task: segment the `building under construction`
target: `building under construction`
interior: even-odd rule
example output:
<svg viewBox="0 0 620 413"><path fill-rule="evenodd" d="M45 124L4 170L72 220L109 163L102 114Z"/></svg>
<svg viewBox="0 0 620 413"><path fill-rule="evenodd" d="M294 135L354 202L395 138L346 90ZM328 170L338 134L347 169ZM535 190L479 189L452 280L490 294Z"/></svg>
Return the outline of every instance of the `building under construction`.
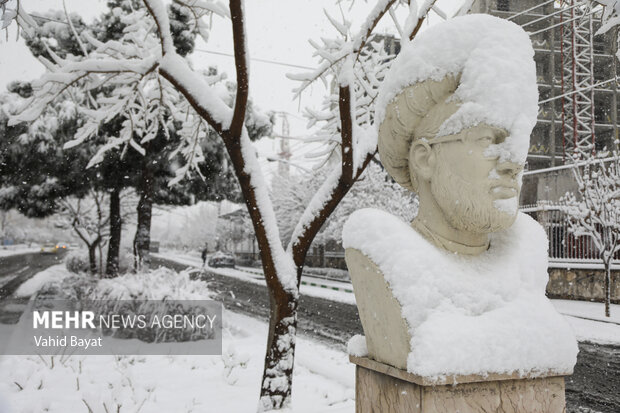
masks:
<svg viewBox="0 0 620 413"><path fill-rule="evenodd" d="M615 149L618 135L618 104L617 81L616 32L612 30L603 35L596 35L601 25L602 7L592 7L591 1L577 0L556 1L552 0L476 0L471 9L471 13L486 13L510 20L521 26L530 34L534 48L540 100L538 122L532 134L527 166L528 173L525 180L522 204L535 204L539 201L555 201L569 189L571 180L568 171L551 173L572 157L582 158L598 151ZM539 171L554 168L548 173Z"/></svg>
<svg viewBox="0 0 620 413"><path fill-rule="evenodd" d="M598 252L588 237L575 237L568 231L566 218L557 204L562 195L577 188L572 173L570 159L583 159L598 152L617 149L618 136L617 31L613 29L604 34L596 34L602 24L603 8L587 0L475 0L471 9L471 13L487 13L513 21L529 33L534 47L539 93L539 105L538 122L532 134L521 198L522 210L531 214L545 227L550 241L549 250L551 261L556 263L597 261Z"/></svg>

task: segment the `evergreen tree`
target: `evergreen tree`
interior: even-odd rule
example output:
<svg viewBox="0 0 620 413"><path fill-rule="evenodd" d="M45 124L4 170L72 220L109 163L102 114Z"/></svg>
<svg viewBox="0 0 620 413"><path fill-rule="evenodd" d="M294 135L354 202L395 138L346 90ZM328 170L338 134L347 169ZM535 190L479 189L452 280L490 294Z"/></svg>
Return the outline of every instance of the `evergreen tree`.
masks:
<svg viewBox="0 0 620 413"><path fill-rule="evenodd" d="M145 125L138 124L130 132L131 140L139 143L139 149L127 142L110 149L109 142L122 136L132 113L118 113L109 120L98 125L97 132L86 142L73 147L71 141L86 123L81 116L85 111L96 110L99 98L107 98L114 93L114 87L103 84L86 92L72 91L76 115L70 130L66 128L68 139L56 140L56 151L62 154L64 145L70 143L67 153L77 150L89 157L73 164L78 172L65 176L81 179L80 169L94 163L86 174L98 190L109 192L109 239L106 270L108 277L117 274L122 227L120 212L120 193L124 188L134 187L139 197L137 208L137 227L133 245L138 267L149 263L150 233L153 204L184 205L200 200L240 199L240 191L224 146L212 130L206 130L206 138L200 142L201 161L196 164L197 174L187 170L183 174L175 173L175 166L185 164L184 154L174 150L183 139L180 133L184 125L173 117L169 108L160 109L158 123L152 134L144 133ZM34 37L28 39L27 43L34 55L45 61L53 61L58 58L67 59L91 53L93 43L78 39L89 35L102 42L121 39L127 28L127 20L122 17L144 7L141 1L108 1L109 9L89 29L78 16L71 15L72 26L43 19ZM190 26L189 9L172 3L169 7L170 25L176 50L182 56L192 52L198 28ZM47 208L44 212L39 205L40 215L49 215L57 210L56 201L63 196L80 194L69 191L60 192L54 189L54 170L44 172L51 179L36 187L40 197L24 196L18 197L25 205L33 208L32 201L42 198ZM252 140L271 132L273 120L250 108L246 116ZM27 97L33 92L30 84L14 84L12 91ZM225 78L211 67L205 75L217 82ZM235 85L227 84L228 102L232 107ZM34 175L43 172L37 166L45 163L33 162L29 169ZM48 17L53 20L66 20L65 15L54 13ZM179 180L171 187L167 184L178 175L185 179ZM21 185L23 193L31 193L29 185ZM150 92L145 84L144 96ZM63 164L51 161L51 165Z"/></svg>

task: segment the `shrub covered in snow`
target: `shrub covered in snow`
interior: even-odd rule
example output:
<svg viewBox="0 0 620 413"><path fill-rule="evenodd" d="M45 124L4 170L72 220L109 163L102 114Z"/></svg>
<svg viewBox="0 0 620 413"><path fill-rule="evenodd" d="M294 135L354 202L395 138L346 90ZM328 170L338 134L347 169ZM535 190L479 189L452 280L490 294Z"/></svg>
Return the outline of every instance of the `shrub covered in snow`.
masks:
<svg viewBox="0 0 620 413"><path fill-rule="evenodd" d="M190 279L190 271L182 271L178 273L168 268L162 267L150 271L141 273L127 273L116 278L100 280L92 294L92 299L101 300L207 300L213 296L205 282Z"/></svg>
<svg viewBox="0 0 620 413"><path fill-rule="evenodd" d="M127 273L134 270L134 257L132 252L128 251L121 251L119 258L119 274Z"/></svg>
<svg viewBox="0 0 620 413"><path fill-rule="evenodd" d="M167 268L161 268L141 273L128 273L113 279L102 279L82 273L74 275L61 265L57 265L33 278L32 282L24 287L24 295L31 295L36 293L39 300L59 299L72 301L77 305L84 301L95 301L93 310L102 315L113 314L124 315L143 314L150 319L156 314L160 320L166 314L197 315L206 312L201 303L192 303L191 300L211 300L214 295L209 291L208 286L204 281L190 279L190 271L183 271L179 273ZM145 342L186 341L208 338L212 331L173 329L159 329L157 330L133 328L114 331L117 338L137 338ZM36 281L36 285L29 285ZM182 304L178 301L187 301Z"/></svg>
<svg viewBox="0 0 620 413"><path fill-rule="evenodd" d="M80 250L75 250L77 251L72 251L66 256L65 260L65 265L68 271L72 273L79 274L89 271L89 259L86 253Z"/></svg>
<svg viewBox="0 0 620 413"><path fill-rule="evenodd" d="M77 302L83 300L89 300L91 292L94 288L98 280L94 277L88 274L83 273L78 275L69 272L65 269L65 276L61 279L55 282L51 282L41 286L37 293L37 299L49 300L50 299L67 300Z"/></svg>
<svg viewBox="0 0 620 413"><path fill-rule="evenodd" d="M81 274L89 272L90 268L89 263L89 258L87 252L83 250L77 250L69 252L64 261L67 269L70 273ZM134 256L129 250L121 251L119 258L119 273L123 274L132 271L134 267ZM96 265L96 269L99 273L99 261L97 258ZM106 257L104 256L103 262L105 268Z"/></svg>
<svg viewBox="0 0 620 413"><path fill-rule="evenodd" d="M156 315L160 320L163 315L172 313L190 316L204 314L205 310L202 304L189 302L189 300L208 300L214 297L205 282L191 279L189 271L176 272L167 268L161 267L152 271L140 273L128 273L117 278L100 280L90 293L90 298L97 301L98 305L97 311L102 314L118 314L122 315L145 314L148 319L152 318ZM175 329L169 328L156 330L135 328L126 328L122 330L114 330L114 336L118 338L136 338L148 342L191 341L210 337L212 330L207 331L186 329ZM178 301L187 301L182 304ZM150 300L147 304L144 300Z"/></svg>

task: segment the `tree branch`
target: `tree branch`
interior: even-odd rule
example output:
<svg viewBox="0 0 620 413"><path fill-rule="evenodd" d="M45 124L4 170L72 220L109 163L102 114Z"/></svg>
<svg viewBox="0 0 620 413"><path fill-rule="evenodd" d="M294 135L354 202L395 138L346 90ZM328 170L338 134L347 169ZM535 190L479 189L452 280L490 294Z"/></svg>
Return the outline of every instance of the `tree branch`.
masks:
<svg viewBox="0 0 620 413"><path fill-rule="evenodd" d="M157 26L157 30L161 43L162 56L167 53L171 53L175 51L170 30L170 24L166 8L160 0L142 0L148 10L150 15L153 17Z"/></svg>
<svg viewBox="0 0 620 413"><path fill-rule="evenodd" d="M371 13L372 18L367 26L362 28L361 32L358 36L358 44L353 47L357 52L356 56L355 61L357 61L363 49L376 26L382 18L390 9L395 2L396 4L396 0L390 0L384 4L381 8L374 10Z"/></svg>
<svg viewBox="0 0 620 413"><path fill-rule="evenodd" d="M423 15L419 17L416 25L413 30L409 36L409 40L413 40L413 39L417 34L421 28L422 24L424 21L428 12L434 5L436 1L437 0L434 0L428 4L427 9Z"/></svg>
<svg viewBox="0 0 620 413"><path fill-rule="evenodd" d="M347 179L341 173L336 183L331 189L327 197L325 202L318 211L312 215L312 219L308 222L304 224L298 236L294 234L289 248L292 250L293 258L295 265L299 268L303 266L307 252L312 242L324 224L351 188L355 182L361 175L369 163L376 153L376 151L368 154L358 169L353 177ZM333 185L328 179L318 191L317 196L323 193L328 185ZM300 281L300 273L298 273L298 286ZM313 205L314 197L310 204ZM306 209L304 216L308 211Z"/></svg>
<svg viewBox="0 0 620 413"><path fill-rule="evenodd" d="M233 36L235 63L237 79L237 91L235 101L234 111L230 126L230 134L234 137L239 137L243 126L248 98L249 78L248 73L247 50L244 15L243 0L230 0L230 6Z"/></svg>
<svg viewBox="0 0 620 413"><path fill-rule="evenodd" d="M173 85L186 99L199 116L201 116L222 138L226 130L224 124L227 123L225 119L231 115L231 109L216 97L210 98L204 98L209 90L209 86L191 70L185 61L179 56L175 54L170 54L161 61L159 73ZM216 119L215 113L221 114Z"/></svg>
<svg viewBox="0 0 620 413"><path fill-rule="evenodd" d="M342 172L341 176L346 182L353 180L353 119L351 104L351 94L350 85L345 86L340 86L339 93L339 109L341 121L341 146Z"/></svg>

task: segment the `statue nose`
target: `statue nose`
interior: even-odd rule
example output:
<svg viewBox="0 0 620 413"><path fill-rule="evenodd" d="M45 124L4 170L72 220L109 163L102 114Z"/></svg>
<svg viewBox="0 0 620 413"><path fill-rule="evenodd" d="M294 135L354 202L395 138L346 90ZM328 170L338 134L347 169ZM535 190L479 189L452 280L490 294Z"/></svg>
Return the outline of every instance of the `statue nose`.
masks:
<svg viewBox="0 0 620 413"><path fill-rule="evenodd" d="M498 172L499 173L503 175L508 175L512 177L516 177L518 173L519 173L523 170L523 166L520 164L513 162L505 161L507 162L502 162L498 164L497 168L496 168Z"/></svg>

